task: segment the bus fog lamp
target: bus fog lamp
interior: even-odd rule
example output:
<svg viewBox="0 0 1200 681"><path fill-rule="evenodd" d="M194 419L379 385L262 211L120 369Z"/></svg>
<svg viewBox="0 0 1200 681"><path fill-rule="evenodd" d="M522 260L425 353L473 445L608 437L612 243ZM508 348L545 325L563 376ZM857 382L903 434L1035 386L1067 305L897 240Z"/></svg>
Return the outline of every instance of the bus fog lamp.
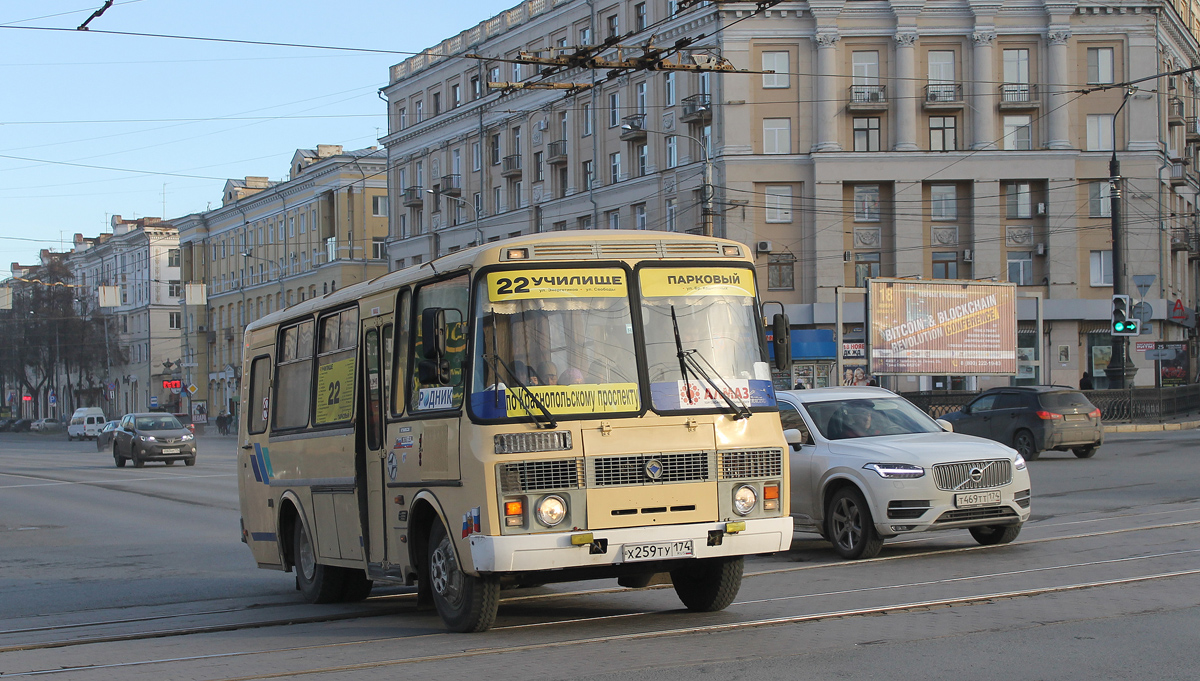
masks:
<svg viewBox="0 0 1200 681"><path fill-rule="evenodd" d="M548 527L552 527L562 522L566 515L567 508L565 500L561 497L557 495L548 495L539 501L536 508L536 512L539 522Z"/></svg>
<svg viewBox="0 0 1200 681"><path fill-rule="evenodd" d="M747 485L742 485L735 490L733 498L733 508L736 513L743 516L748 514L754 510L757 504L758 498L758 494L754 487Z"/></svg>

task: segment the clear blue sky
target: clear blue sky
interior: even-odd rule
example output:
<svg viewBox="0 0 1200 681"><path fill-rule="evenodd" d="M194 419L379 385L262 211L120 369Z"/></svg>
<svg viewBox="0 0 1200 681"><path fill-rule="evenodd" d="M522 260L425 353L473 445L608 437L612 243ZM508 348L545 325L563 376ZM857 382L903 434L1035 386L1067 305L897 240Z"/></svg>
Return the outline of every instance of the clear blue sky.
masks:
<svg viewBox="0 0 1200 681"><path fill-rule="evenodd" d="M73 233L94 236L108 229L108 216L173 218L220 205L224 179L258 175L283 180L295 149L335 143L353 149L375 145L386 132L385 104L376 93L387 81L389 67L406 56L111 35L97 31L138 32L418 52L514 5L517 0L458 0L452 3L373 0L318 2L314 0L118 0L84 32L14 29L10 26L75 28L103 4L103 0L0 0L0 174L0 278L8 277L9 263L36 264L40 248L69 249Z"/></svg>

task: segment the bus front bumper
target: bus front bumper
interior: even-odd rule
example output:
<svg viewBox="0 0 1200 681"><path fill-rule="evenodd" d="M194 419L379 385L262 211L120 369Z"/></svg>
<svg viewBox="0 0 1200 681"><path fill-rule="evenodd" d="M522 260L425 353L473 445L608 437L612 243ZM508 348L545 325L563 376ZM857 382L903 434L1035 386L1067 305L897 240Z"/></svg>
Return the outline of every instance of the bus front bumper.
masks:
<svg viewBox="0 0 1200 681"><path fill-rule="evenodd" d="M665 558L705 558L761 554L788 550L792 541L793 522L790 517L738 521L746 527L729 533L730 523L714 522L652 527L626 528L564 533L499 536L474 535L470 536L471 558L475 571L482 573L517 572L626 564L626 546L671 545L691 540L691 555L670 555ZM572 537L592 534L592 540L581 544L572 543Z"/></svg>

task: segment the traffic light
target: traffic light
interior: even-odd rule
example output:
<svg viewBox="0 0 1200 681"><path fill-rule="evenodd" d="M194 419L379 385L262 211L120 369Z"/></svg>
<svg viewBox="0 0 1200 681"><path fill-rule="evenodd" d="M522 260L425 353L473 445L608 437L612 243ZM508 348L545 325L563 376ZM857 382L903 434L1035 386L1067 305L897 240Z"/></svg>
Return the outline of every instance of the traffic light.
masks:
<svg viewBox="0 0 1200 681"><path fill-rule="evenodd" d="M1110 332L1112 336L1140 336L1140 320L1132 317L1132 301L1129 295L1113 295L1112 300Z"/></svg>

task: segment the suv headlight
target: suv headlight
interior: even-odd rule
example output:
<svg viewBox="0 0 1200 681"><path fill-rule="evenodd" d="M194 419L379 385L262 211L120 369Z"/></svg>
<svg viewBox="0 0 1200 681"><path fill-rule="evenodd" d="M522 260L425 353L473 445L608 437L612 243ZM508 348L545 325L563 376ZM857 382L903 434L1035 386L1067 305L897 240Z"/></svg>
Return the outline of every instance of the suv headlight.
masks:
<svg viewBox="0 0 1200 681"><path fill-rule="evenodd" d="M552 527L562 522L566 515L567 508L565 500L561 497L557 495L548 495L540 500L536 507L536 514L539 522L548 527Z"/></svg>
<svg viewBox="0 0 1200 681"><path fill-rule="evenodd" d="M881 477L887 479L911 479L923 477L926 472L922 467L910 464L898 463L867 463L863 468L867 470L873 470Z"/></svg>
<svg viewBox="0 0 1200 681"><path fill-rule="evenodd" d="M742 485L735 490L733 497L733 509L738 514L744 516L753 511L757 504L758 496L756 489L752 486L748 485Z"/></svg>
<svg viewBox="0 0 1200 681"><path fill-rule="evenodd" d="M153 436L146 435L142 437L143 441L148 442L155 442L156 438Z"/></svg>
<svg viewBox="0 0 1200 681"><path fill-rule="evenodd" d="M1027 463L1023 456L1018 452L1014 461L1014 468L1017 470L1025 470L1027 467Z"/></svg>
<svg viewBox="0 0 1200 681"><path fill-rule="evenodd" d="M185 434L181 436L181 441L187 441L192 440L194 436L190 434Z"/></svg>

